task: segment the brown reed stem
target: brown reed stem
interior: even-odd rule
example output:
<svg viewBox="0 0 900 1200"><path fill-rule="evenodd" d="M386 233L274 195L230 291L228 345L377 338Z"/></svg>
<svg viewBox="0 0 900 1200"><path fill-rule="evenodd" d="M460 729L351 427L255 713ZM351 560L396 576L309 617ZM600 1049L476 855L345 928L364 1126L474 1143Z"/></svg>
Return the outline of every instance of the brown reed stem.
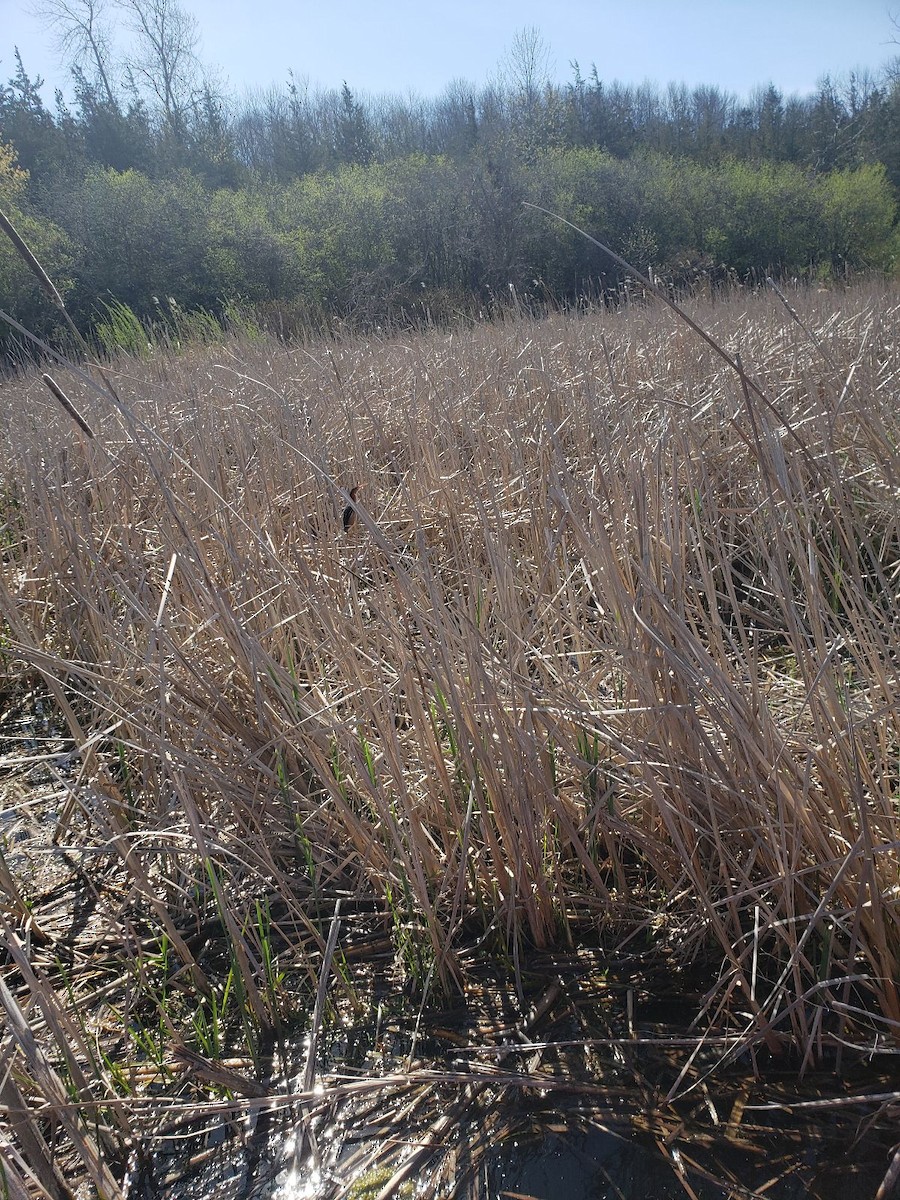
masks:
<svg viewBox="0 0 900 1200"><path fill-rule="evenodd" d="M66 412L89 438L93 439L95 435L90 425L50 375L42 373L42 380Z"/></svg>

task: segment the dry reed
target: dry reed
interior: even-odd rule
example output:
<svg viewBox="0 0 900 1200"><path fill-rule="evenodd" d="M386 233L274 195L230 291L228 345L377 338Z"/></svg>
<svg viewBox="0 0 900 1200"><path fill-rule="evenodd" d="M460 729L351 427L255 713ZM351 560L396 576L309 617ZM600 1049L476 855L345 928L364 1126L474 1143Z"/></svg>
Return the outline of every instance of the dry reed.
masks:
<svg viewBox="0 0 900 1200"><path fill-rule="evenodd" d="M74 440L34 375L4 386L2 641L8 707L25 679L49 697L68 741L56 835L73 855L96 853L116 882L114 900L96 899L95 934L123 956L161 934L200 997L212 988L198 932L215 925L256 1026L278 1029L283 999L267 979L258 904L277 901L282 954L301 965L314 995L335 899L376 907L390 926L399 963L421 988L434 979L450 994L466 981L462 952L474 943L519 965L524 947L645 942L649 957L705 962L710 985L700 1023L737 1035L734 1047L797 1048L803 1067L848 1043L875 1049L900 1031L898 603L898 296L863 288L792 296L801 326L767 293L691 305L691 315L748 371L766 400L658 305L441 332L298 346L227 341L220 349L115 366L116 410L75 373L59 388L96 436ZM63 1055L68 1008L90 983L51 984L39 973L20 981L11 1015L38 1003L37 1034ZM0 1040L0 1055L18 1057L18 1086L55 1104L59 1072L26 1050L20 1022ZM86 1043L76 1053L79 1093L106 1107L102 1135L125 1146L128 1132L102 1063L88 1080ZM23 879L8 919L20 922L25 895L42 930L64 941L66 930ZM352 539L341 526L350 482L362 487ZM85 1165L100 1186L103 1166L85 1134ZM45 1191L60 1184L45 1163Z"/></svg>

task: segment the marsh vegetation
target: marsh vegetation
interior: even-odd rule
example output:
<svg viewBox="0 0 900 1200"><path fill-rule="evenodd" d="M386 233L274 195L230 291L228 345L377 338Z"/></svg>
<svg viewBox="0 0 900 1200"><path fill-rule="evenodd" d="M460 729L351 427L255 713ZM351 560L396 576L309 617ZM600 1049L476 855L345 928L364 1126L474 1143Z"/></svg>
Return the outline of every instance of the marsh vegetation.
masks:
<svg viewBox="0 0 900 1200"><path fill-rule="evenodd" d="M34 370L0 388L0 647L2 730L0 1053L4 1185L11 1196L167 1194L162 1159L183 1141L200 1169L199 1128L292 1130L297 1184L331 1197L362 1175L385 1195L413 1171L443 1193L479 1170L471 1145L500 1134L505 1100L575 1094L579 1121L642 1127L685 1194L752 1195L766 1177L690 1162L702 1142L738 1145L745 1129L802 1101L787 1157L760 1153L754 1166L816 1190L800 1147L827 1121L850 1165L875 1138L879 1179L888 1171L898 1030L900 713L897 644L900 609L898 342L900 297L888 287L823 291L744 291L689 301L690 314L742 364L737 373L653 299L537 320L512 312L491 324L283 344L248 328L215 344L111 358L104 373L62 364L51 374L85 422L75 424ZM321 1145L324 1127L360 1130L361 1150L330 1158ZM258 1186L259 1148L229 1184L238 1195ZM356 521L341 516L356 485Z"/></svg>

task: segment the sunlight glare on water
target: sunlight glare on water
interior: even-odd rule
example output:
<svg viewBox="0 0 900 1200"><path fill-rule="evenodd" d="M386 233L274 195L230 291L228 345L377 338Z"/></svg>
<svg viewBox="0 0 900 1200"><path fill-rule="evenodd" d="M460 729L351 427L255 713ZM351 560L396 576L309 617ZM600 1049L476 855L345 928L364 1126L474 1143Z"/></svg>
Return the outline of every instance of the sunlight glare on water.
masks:
<svg viewBox="0 0 900 1200"><path fill-rule="evenodd" d="M303 1151L302 1133L297 1129L286 1137L278 1152L278 1159L283 1165L276 1178L273 1190L268 1193L268 1200L312 1200L321 1195L326 1184L333 1176L333 1170L341 1152L344 1134L344 1121L340 1118L314 1130L317 1152L300 1161L299 1156ZM325 1090L320 1080L315 1082L312 1092L323 1095Z"/></svg>
<svg viewBox="0 0 900 1200"><path fill-rule="evenodd" d="M270 1200L312 1200L319 1194L323 1180L321 1169L311 1159L305 1164L294 1164L278 1179L275 1189L271 1194Z"/></svg>

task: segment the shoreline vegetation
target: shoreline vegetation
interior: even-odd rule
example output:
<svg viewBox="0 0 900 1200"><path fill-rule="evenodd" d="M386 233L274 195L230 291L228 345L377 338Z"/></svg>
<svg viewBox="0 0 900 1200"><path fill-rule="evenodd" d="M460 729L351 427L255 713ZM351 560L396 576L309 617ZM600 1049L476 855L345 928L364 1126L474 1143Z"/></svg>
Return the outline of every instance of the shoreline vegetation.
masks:
<svg viewBox="0 0 900 1200"><path fill-rule="evenodd" d="M382 164L354 165L263 188L214 190L187 170L156 180L134 171L96 170L70 186L50 221L28 202L28 179L9 149L0 145L0 205L53 276L79 331L105 353L140 350L147 326L201 335L205 326L241 323L289 338L327 332L335 324L362 332L480 320L517 307L536 314L590 302L618 304L627 294L630 276L568 227L548 220L541 210L553 211L580 228L597 229L640 270L678 293L763 282L768 274L784 282L847 282L861 273L890 273L897 259L896 194L883 165L874 163L817 175L790 163L689 163L650 152L621 161L597 149L558 149L487 161L479 155L461 162L418 155ZM64 346L67 332L12 248L0 243L0 296L32 333ZM4 323L0 346L8 365L31 361L30 346Z"/></svg>
<svg viewBox="0 0 900 1200"><path fill-rule="evenodd" d="M841 79L825 77L810 96L784 95L768 84L741 98L715 86L629 86L573 65L569 82L553 82L547 72L548 51L537 30L521 30L491 83L480 86L457 80L436 97L358 95L346 83L341 91L318 91L295 76L263 92L237 96L217 85L196 54L198 29L175 0L127 0L149 22L137 36L142 68L136 77L124 47L114 59L94 1L41 0L72 52L73 99L49 105L17 50L14 73L0 89L0 207L29 243L54 280L79 331L105 352L138 350L142 328L243 322L288 339L339 325L363 331L442 325L521 307L533 314L621 296L628 276L576 234L528 206L547 209L599 235L639 269L677 290L765 280L848 281L860 272L892 272L898 259L897 190L900 185L900 79L896 63ZM62 346L66 333L13 249L0 241L0 296L6 309L35 334ZM29 347L5 325L0 330L0 359L10 366L29 361ZM156 41L149 35L157 16L163 23Z"/></svg>
<svg viewBox="0 0 900 1200"><path fill-rule="evenodd" d="M300 1180L337 1195L342 1175L320 1146L328 1123L364 1091L398 1113L417 1096L433 1097L420 1132L430 1151L482 1105L563 1085L534 1045L554 1005L581 1012L575 993L617 998L582 1030L579 1086L611 1082L587 1051L603 1011L609 1045L642 1040L642 1009L668 996L684 1027L662 1090L645 1087L643 1116L674 1165L678 1104L729 1106L708 1136L732 1137L743 1119L736 1068L761 1104L791 1112L814 1072L830 1072L834 1089L811 1100L824 1121L848 1110L873 1134L895 1125L898 1094L888 1083L898 1032L900 717L896 643L900 624L900 409L896 403L900 298L895 285L868 280L838 288L733 289L722 298L687 297L686 313L737 362L736 371L656 299L442 329L340 335L288 344L259 329L111 357L101 378L85 366L23 371L0 386L0 665L4 734L0 1001L8 1019L0 1041L9 1194L71 1195L77 1178L113 1198L154 1177L156 1155L184 1121L289 1108ZM499 1042L467 1030L466 1051L528 1048L495 1070L434 1053L437 1016L476 1008L489 964L509 1019ZM364 963L378 963L413 1022L396 1070L378 1077L388 1018ZM393 1194L413 1169L382 1124L376 1188ZM374 1032L359 1064L330 1052L341 1029L366 1021ZM641 987L617 979L623 960L643 971Z"/></svg>

